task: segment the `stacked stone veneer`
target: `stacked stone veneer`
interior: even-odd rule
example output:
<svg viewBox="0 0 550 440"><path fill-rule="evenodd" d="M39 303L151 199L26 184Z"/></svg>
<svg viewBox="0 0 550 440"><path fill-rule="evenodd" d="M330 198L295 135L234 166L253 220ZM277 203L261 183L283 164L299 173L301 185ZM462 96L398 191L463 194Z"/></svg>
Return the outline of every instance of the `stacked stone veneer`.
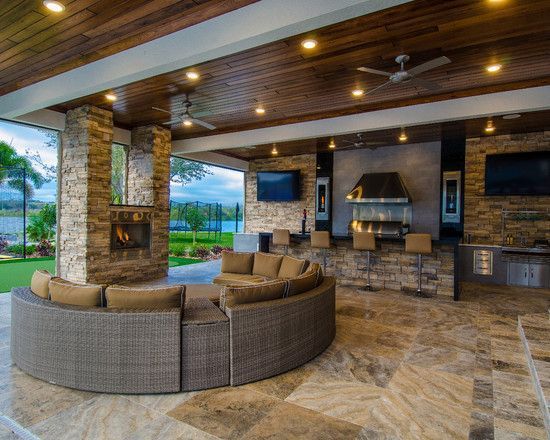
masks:
<svg viewBox="0 0 550 440"><path fill-rule="evenodd" d="M303 155L255 160L250 162L249 171L245 173L245 207L244 232L265 232L277 228L289 229L293 232L298 232L301 228L301 221L304 208L308 213L308 218L306 224L306 230L314 230L316 165L316 154ZM301 191L300 200L288 202L267 202L257 201L257 188L256 175L257 171L282 171L285 170L301 170L300 185Z"/></svg>
<svg viewBox="0 0 550 440"><path fill-rule="evenodd" d="M550 131L524 134L495 136L481 138L467 139L466 144L464 229L466 234L471 234L473 242L487 244L502 244L502 210L550 210L550 196L485 196L485 156L489 154L523 152L550 150ZM532 243L534 239L543 238L550 239L550 220L547 216L545 220L521 220L507 219L505 235L511 233L517 242L520 236L524 236L528 244Z"/></svg>
<svg viewBox="0 0 550 440"><path fill-rule="evenodd" d="M58 243L58 275L73 281L105 284L144 280L166 276L168 267L169 175L169 163L171 144L170 131L154 126L136 128L132 132L132 144L129 148L129 179L132 183L128 190L128 201L137 205L151 205L154 212L151 228L151 249L146 251L126 251L122 254L111 251L110 199L111 195L111 155L113 131L112 113L92 106L84 106L67 112L65 131L62 135L62 145L59 220L60 231Z"/></svg>
<svg viewBox="0 0 550 440"><path fill-rule="evenodd" d="M416 255L404 253L404 242L378 241L371 268L371 284L376 288L400 291L404 289L417 289L417 259ZM422 282L424 291L441 296L452 297L454 292L454 246L447 244L434 244L432 254L423 256ZM353 249L352 240L335 240L333 247L328 251L327 264L327 274L335 276L339 284L366 285L366 252L361 252ZM322 264L323 258L320 250L311 248L307 239L293 242L289 248L288 254L297 258L303 258ZM284 248L277 246L270 246L270 252L284 254Z"/></svg>

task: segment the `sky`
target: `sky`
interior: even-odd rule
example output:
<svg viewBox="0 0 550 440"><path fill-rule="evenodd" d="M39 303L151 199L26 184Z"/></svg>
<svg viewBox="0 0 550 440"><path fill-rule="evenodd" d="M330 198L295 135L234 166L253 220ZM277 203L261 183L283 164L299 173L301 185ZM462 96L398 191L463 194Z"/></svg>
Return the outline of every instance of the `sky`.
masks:
<svg viewBox="0 0 550 440"><path fill-rule="evenodd" d="M194 181L186 185L171 183L171 200L182 201L219 202L225 205L234 205L238 203L242 205L244 198L244 177L242 172L217 167L209 166L211 173L199 181ZM20 124L16 124L0 120L0 139L12 145L20 155L25 155L28 151L32 154L39 153L44 163L49 166L55 166L57 162L57 153L54 149L44 147L48 137L36 128ZM52 203L56 198L56 181L50 181L35 191L35 199Z"/></svg>

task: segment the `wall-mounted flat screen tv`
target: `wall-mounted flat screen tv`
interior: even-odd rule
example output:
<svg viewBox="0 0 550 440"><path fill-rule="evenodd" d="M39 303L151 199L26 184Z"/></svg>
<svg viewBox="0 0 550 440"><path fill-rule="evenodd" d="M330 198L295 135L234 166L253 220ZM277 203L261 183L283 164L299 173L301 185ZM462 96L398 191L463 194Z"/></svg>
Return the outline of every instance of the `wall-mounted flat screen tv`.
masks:
<svg viewBox="0 0 550 440"><path fill-rule="evenodd" d="M291 171L271 171L257 172L257 201L288 201L299 200L300 196L300 170L293 170Z"/></svg>
<svg viewBox="0 0 550 440"><path fill-rule="evenodd" d="M537 152L519 153L486 155L485 180L485 195L550 195L550 151L541 151Z"/></svg>

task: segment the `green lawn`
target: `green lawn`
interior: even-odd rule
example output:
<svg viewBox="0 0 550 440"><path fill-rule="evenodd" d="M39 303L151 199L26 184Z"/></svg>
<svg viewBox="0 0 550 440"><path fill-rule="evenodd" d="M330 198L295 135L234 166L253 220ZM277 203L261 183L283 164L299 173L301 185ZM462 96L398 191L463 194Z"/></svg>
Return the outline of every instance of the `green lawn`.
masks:
<svg viewBox="0 0 550 440"><path fill-rule="evenodd" d="M169 241L170 253L174 255L183 255L189 252L193 247L193 237L192 232L171 232ZM198 232L197 237L196 246L200 246L210 248L215 245L218 245L224 247L233 247L233 232L226 232L221 234L217 234L217 238L214 238L214 233L210 233L210 238L207 232Z"/></svg>
<svg viewBox="0 0 550 440"><path fill-rule="evenodd" d="M32 275L35 270L43 269L55 274L55 257L46 257L40 258L9 260L0 261L0 292L6 292L10 291L12 287L29 285ZM183 258L169 257L169 266L172 267L197 263L201 262L201 260L188 258Z"/></svg>

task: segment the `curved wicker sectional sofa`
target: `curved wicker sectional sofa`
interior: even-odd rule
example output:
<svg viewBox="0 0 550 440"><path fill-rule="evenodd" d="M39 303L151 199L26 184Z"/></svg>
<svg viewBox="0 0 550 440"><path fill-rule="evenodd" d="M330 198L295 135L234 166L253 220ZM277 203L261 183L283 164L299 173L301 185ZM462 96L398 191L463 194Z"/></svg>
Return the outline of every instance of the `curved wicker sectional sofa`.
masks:
<svg viewBox="0 0 550 440"><path fill-rule="evenodd" d="M189 299L184 308L183 322L181 308L162 310L120 310L97 307L84 307L59 304L34 295L29 288L16 288L12 290L12 324L11 349L13 362L25 372L42 380L73 388L98 392L139 394L144 393L165 393L227 385L238 385L262 379L288 371L311 360L329 346L335 336L335 279L326 276L321 284L309 291L292 297L226 307L224 320L209 320L210 316L223 313L209 301L202 298ZM199 331L190 331L186 325L185 310L201 310L203 327L196 327Z"/></svg>

